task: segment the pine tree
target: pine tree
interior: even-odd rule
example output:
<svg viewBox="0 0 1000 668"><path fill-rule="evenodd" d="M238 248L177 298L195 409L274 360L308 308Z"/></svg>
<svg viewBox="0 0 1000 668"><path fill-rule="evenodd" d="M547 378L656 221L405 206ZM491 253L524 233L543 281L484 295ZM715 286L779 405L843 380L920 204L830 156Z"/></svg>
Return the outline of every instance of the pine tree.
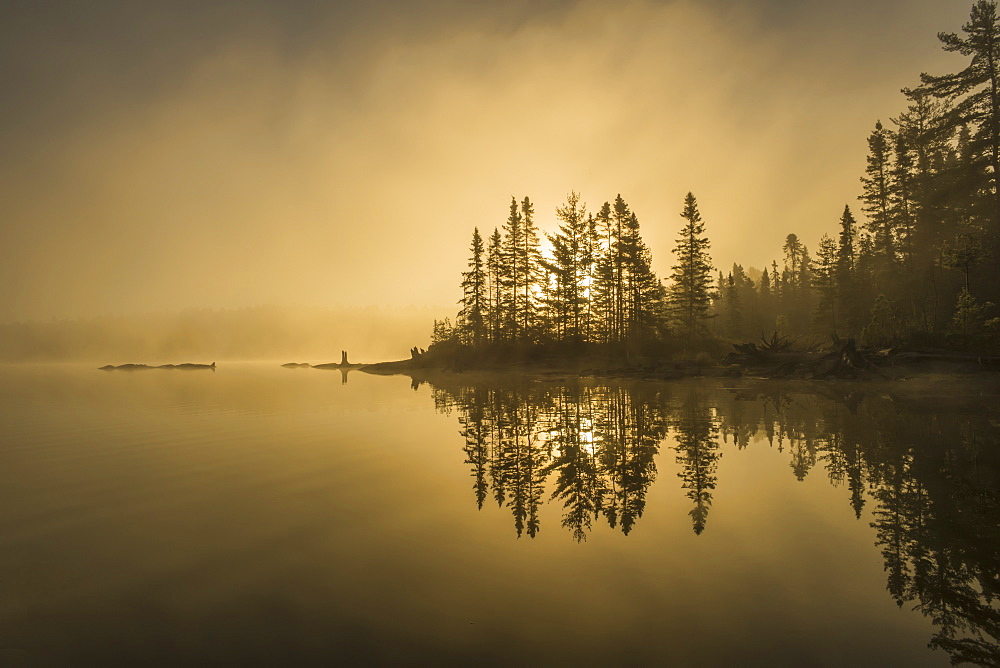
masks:
<svg viewBox="0 0 1000 668"><path fill-rule="evenodd" d="M786 282L789 293L793 293L800 287L798 284L800 277L802 258L804 247L795 233L790 233L786 237L782 250L784 254L784 275L788 277Z"/></svg>
<svg viewBox="0 0 1000 668"><path fill-rule="evenodd" d="M479 347L485 340L487 335L486 313L488 308L488 281L484 258L484 246L482 238L476 226L473 235L470 250L469 271L462 273L463 279L461 286L463 291L462 306L460 316L464 326L463 336L467 342Z"/></svg>
<svg viewBox="0 0 1000 668"><path fill-rule="evenodd" d="M783 282L783 275L779 273L776 260L773 260L771 267L771 288L772 300L776 310L783 298L786 287Z"/></svg>
<svg viewBox="0 0 1000 668"><path fill-rule="evenodd" d="M862 331L861 338L862 343L867 346L888 347L895 345L899 342L900 332L898 317L889 299L884 294L879 294L874 303L871 313L871 320Z"/></svg>
<svg viewBox="0 0 1000 668"><path fill-rule="evenodd" d="M745 338L748 331L752 331L759 324L760 310L760 299L754 283L740 264L734 262L731 273L735 284L736 296L739 301L741 311L740 324L732 335L738 338Z"/></svg>
<svg viewBox="0 0 1000 668"><path fill-rule="evenodd" d="M692 341L701 330L710 305L711 275L712 266L708 251L711 242L704 236L704 226L693 194L689 192L685 197L684 208L680 215L686 222L682 229L674 251L677 262L672 268L673 272L671 276L672 283L669 290L669 301L674 322L688 341Z"/></svg>
<svg viewBox="0 0 1000 668"><path fill-rule="evenodd" d="M616 290L615 255L616 239L612 222L611 203L605 202L594 218L595 244L594 271L591 290L596 318L594 325L595 333L599 340L609 342L615 339L614 317L617 294Z"/></svg>
<svg viewBox="0 0 1000 668"><path fill-rule="evenodd" d="M905 135L900 132L895 135L893 150L893 162L889 173L890 183L889 214L891 227L895 233L894 244L900 264L906 268L913 269L913 235L915 223L914 206L914 161Z"/></svg>
<svg viewBox="0 0 1000 668"><path fill-rule="evenodd" d="M537 226L534 223L534 207L527 196L521 201L521 213L522 219L521 238L518 247L517 271L519 275L518 281L520 296L516 317L519 323L519 330L524 338L530 338L537 326L536 294L539 288L541 267L541 256Z"/></svg>
<svg viewBox="0 0 1000 668"><path fill-rule="evenodd" d="M866 175L862 177L863 193L859 198L863 203L862 209L868 217L867 229L873 240L874 246L873 250L874 276L878 288L885 289L888 283L895 275L895 264L896 257L893 221L890 210L891 193L890 188L892 133L878 121L868 140L869 152L867 159Z"/></svg>
<svg viewBox="0 0 1000 668"><path fill-rule="evenodd" d="M856 264L855 239L856 235L856 222L848 206L846 205L840 221L841 228L837 253L837 259L835 276L836 282L838 310L843 315L844 323L849 334L857 330L857 302L855 274Z"/></svg>
<svg viewBox="0 0 1000 668"><path fill-rule="evenodd" d="M625 229L630 216L629 208L619 193L613 205L611 215L611 227L614 237L611 260L614 270L614 282L611 329L613 334L611 340L622 341L625 337L626 316L625 291L625 278L624 239Z"/></svg>
<svg viewBox="0 0 1000 668"><path fill-rule="evenodd" d="M649 337L656 330L656 306L661 297L662 286L651 270L651 253L641 238L639 221L635 213L630 211L623 230L620 245L620 252L624 269L623 296L623 338L634 341Z"/></svg>
<svg viewBox="0 0 1000 668"><path fill-rule="evenodd" d="M938 33L945 51L958 53L971 58L968 66L959 72L940 76L921 74L921 86L919 90L953 103L944 119L954 129L966 123L976 129L971 137L977 159L983 166L982 171L988 174L991 182L992 209L991 214L993 232L1000 240L1000 147L1000 23L996 3L989 0L977 0L971 11L969 22L962 26L965 38L952 33Z"/></svg>
<svg viewBox="0 0 1000 668"><path fill-rule="evenodd" d="M516 341L521 338L520 317L522 310L521 303L523 296L520 288L523 271L520 266L522 255L521 249L523 245L523 220L516 197L511 199L509 216L504 227L503 261L501 277L503 313L502 325L507 340Z"/></svg>
<svg viewBox="0 0 1000 668"><path fill-rule="evenodd" d="M548 237L552 247L553 260L543 263L552 275L551 294L547 301L555 319L557 339L585 340L587 327L585 320L587 312L587 286L590 257L589 224L586 214L586 206L580 202L579 194L572 192L567 197L566 203L556 209L556 216L561 222L558 233Z"/></svg>
<svg viewBox="0 0 1000 668"><path fill-rule="evenodd" d="M737 337L742 333L743 319L743 313L742 300L738 288L737 281L731 271L723 284L720 280L720 285L723 285L722 291L725 305L726 327L727 334L732 337Z"/></svg>
<svg viewBox="0 0 1000 668"><path fill-rule="evenodd" d="M971 343L977 343L982 334L987 317L994 305L988 302L984 303L976 300L964 286L957 298L951 324L952 330L958 335L962 348L968 348Z"/></svg>
<svg viewBox="0 0 1000 668"><path fill-rule="evenodd" d="M816 258L815 268L812 278L812 285L819 295L819 300L814 315L814 323L820 330L825 331L837 332L837 316L838 310L837 289L838 251L836 243L825 233L821 238Z"/></svg>
<svg viewBox="0 0 1000 668"><path fill-rule="evenodd" d="M504 272L504 263L502 237L499 230L495 228L490 238L487 253L488 298L489 303L487 319L490 341L497 342L502 339L503 326L505 322L504 311L504 288L503 284Z"/></svg>
<svg viewBox="0 0 1000 668"><path fill-rule="evenodd" d="M760 305L759 316L759 323L762 328L762 333L772 328L774 324L774 319L775 313L771 279L766 265L761 274L759 290L759 301Z"/></svg>

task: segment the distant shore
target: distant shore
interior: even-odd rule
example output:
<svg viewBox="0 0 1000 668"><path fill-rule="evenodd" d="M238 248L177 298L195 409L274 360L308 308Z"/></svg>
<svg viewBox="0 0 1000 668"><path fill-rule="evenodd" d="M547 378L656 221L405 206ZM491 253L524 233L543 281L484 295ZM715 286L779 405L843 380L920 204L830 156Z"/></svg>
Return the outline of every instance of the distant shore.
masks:
<svg viewBox="0 0 1000 668"><path fill-rule="evenodd" d="M509 373L540 376L564 376L669 380L696 377L744 377L761 379L840 380L894 380L932 375L966 376L1000 371L1000 355L930 349L858 350L852 340L845 340L824 351L797 351L778 347L774 349L748 344L734 346L735 351L721 358L703 353L669 358L638 355L631 359L615 356L523 356L509 360L487 355L478 356L465 351L454 354L434 350L408 359L351 366L366 373L420 375L424 373ZM337 365L316 365L333 369Z"/></svg>

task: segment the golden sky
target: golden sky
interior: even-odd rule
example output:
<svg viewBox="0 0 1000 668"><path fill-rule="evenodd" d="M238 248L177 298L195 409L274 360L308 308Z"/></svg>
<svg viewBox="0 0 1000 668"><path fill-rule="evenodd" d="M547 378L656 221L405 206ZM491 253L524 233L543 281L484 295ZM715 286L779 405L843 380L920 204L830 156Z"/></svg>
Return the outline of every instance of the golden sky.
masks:
<svg viewBox="0 0 1000 668"><path fill-rule="evenodd" d="M442 305L445 315L453 308L473 226L487 233L505 221L510 196L533 198L540 227L554 230L554 208L574 189L592 209L620 193L636 210L658 274L667 275L683 197L690 189L699 200L717 266L770 264L788 232L796 232L812 250L822 232L833 232L845 202L856 208L869 131L906 107L899 88L917 84L919 72L943 73L964 67L963 57L941 52L936 32L961 30L972 1L913 0L822 2L711 1L537 2L280 2L276 0L138 3L94 2L13 2L0 33L0 203L0 321L204 307L238 307L264 304L341 305Z"/></svg>

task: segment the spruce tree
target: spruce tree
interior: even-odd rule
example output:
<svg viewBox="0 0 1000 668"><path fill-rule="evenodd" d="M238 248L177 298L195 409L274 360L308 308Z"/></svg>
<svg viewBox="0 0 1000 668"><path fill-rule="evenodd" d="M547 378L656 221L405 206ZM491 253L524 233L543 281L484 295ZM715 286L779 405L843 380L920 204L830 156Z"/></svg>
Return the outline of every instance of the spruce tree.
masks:
<svg viewBox="0 0 1000 668"><path fill-rule="evenodd" d="M858 303L857 287L855 278L856 264L855 242L856 238L856 222L847 204L840 219L841 230L839 236L835 277L836 283L838 311L842 314L848 334L856 332L858 324Z"/></svg>
<svg viewBox="0 0 1000 668"><path fill-rule="evenodd" d="M699 213L695 197L690 192L685 196L684 207L680 215L686 221L674 248L677 263L672 267L671 284L669 291L669 302L673 320L684 337L690 342L701 332L710 304L711 278L712 265L708 252L710 242L704 235L704 224Z"/></svg>
<svg viewBox="0 0 1000 668"><path fill-rule="evenodd" d="M556 209L556 216L561 223L556 235L549 235L553 259L544 264L553 277L548 304L556 319L558 338L580 341L586 337L587 324L585 320L587 312L587 283L589 279L590 248L589 231L590 224L586 214L586 206L580 202L580 196L572 191L567 197L566 203Z"/></svg>
<svg viewBox="0 0 1000 668"><path fill-rule="evenodd" d="M812 280L812 286L818 294L819 298L813 319L816 327L821 331L837 333L837 315L838 311L837 292L838 246L829 235L824 234L820 240Z"/></svg>
<svg viewBox="0 0 1000 668"><path fill-rule="evenodd" d="M624 236L627 223L631 213L628 206L619 193L612 208L611 222L614 238L611 260L614 270L614 284L611 327L613 334L613 340L620 341L624 339L626 323L625 284L625 246Z"/></svg>
<svg viewBox="0 0 1000 668"><path fill-rule="evenodd" d="M728 274L725 281L721 290L725 306L726 326L726 332L731 337L738 337L742 333L743 315L742 300L739 293L737 281L732 272Z"/></svg>
<svg viewBox="0 0 1000 668"><path fill-rule="evenodd" d="M502 326L507 340L516 341L521 337L520 322L522 294L520 288L523 275L520 265L522 254L521 249L523 245L523 218L516 198L512 197L508 218L504 227L504 237L501 282L503 289L503 317Z"/></svg>
<svg viewBox="0 0 1000 668"><path fill-rule="evenodd" d="M760 305L759 314L759 323L762 327L761 334L773 328L775 320L775 309L771 278L766 265L761 274L759 290L759 301Z"/></svg>
<svg viewBox="0 0 1000 668"><path fill-rule="evenodd" d="M487 320L490 340L495 343L501 340L504 322L504 263L502 238L499 230L495 228L490 238L487 253L488 298L489 303Z"/></svg>
<svg viewBox="0 0 1000 668"><path fill-rule="evenodd" d="M463 291L462 306L460 315L464 330L463 335L467 342L479 347L485 340L487 335L486 314L488 307L488 284L487 273L484 258L484 245L477 226L474 230L470 249L471 253L468 264L469 270L462 273L463 279L461 286Z"/></svg>
<svg viewBox="0 0 1000 668"><path fill-rule="evenodd" d="M660 298L661 285L651 270L651 254L641 237L639 221L635 213L630 212L623 229L620 244L620 252L624 269L623 296L623 337L634 341L651 336L656 328L656 305Z"/></svg>
<svg viewBox="0 0 1000 668"><path fill-rule="evenodd" d="M536 293L540 284L541 260L538 231L534 221L534 207L527 196L521 201L521 212L522 222L521 237L518 249L517 271L519 275L518 283L520 294L517 315L520 331L525 338L531 338L537 325Z"/></svg>
<svg viewBox="0 0 1000 668"><path fill-rule="evenodd" d="M891 155L893 140L892 132L881 125L878 121L868 140L869 151L865 176L861 178L864 193L859 197L863 204L862 208L868 219L867 229L873 240L875 279L879 288L885 289L889 281L895 274L894 270L896 257L895 244L895 233L890 209L891 195Z"/></svg>
<svg viewBox="0 0 1000 668"><path fill-rule="evenodd" d="M615 256L616 238L614 232L610 202L605 202L594 218L595 244L595 251L593 277L591 287L592 299L596 316L596 321L593 328L598 339L605 342L614 341L614 309L616 301Z"/></svg>

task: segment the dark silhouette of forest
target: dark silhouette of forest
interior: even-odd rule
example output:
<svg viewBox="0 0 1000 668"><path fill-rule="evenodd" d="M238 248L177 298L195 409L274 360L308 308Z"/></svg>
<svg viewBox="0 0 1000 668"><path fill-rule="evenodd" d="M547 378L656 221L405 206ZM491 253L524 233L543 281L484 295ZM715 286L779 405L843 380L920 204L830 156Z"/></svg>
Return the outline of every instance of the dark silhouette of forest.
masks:
<svg viewBox="0 0 1000 668"><path fill-rule="evenodd" d="M868 154L857 203L829 213L831 228L810 251L799 235L791 231L770 266L714 268L709 232L691 192L685 197L669 278L663 281L652 272L652 252L642 239L638 217L621 195L591 211L574 191L555 212L558 226L551 234L539 232L531 199L511 200L506 223L483 237L478 227L473 231L467 272L463 272L461 307L455 319L435 320L430 353L468 362L497 361L604 353L621 356L722 351L726 342L751 340L772 332L809 341L853 338L868 348L906 346L988 351L1000 349L1000 319L994 305L1000 301L1000 22L995 1L978 0L960 34L939 33L943 48L966 58L963 70L943 75L920 74L918 85L903 90L904 106L886 125L877 120L868 138Z"/></svg>
<svg viewBox="0 0 1000 668"><path fill-rule="evenodd" d="M869 521L884 561L887 590L900 607L908 605L930 618L937 628L930 645L947 651L954 662L1000 665L1000 431L1000 408L989 401L927 399L921 391L892 395L876 390L858 391L856 386L830 389L826 398L771 381L729 389L708 381L605 383L577 380L566 383L541 383L514 376L491 383L463 384L463 376L447 375L432 381L437 410L458 414L474 500L480 508L492 502L510 512L517 535L535 537L541 529L540 508L547 502L561 507L563 527L580 542L600 523L627 534L637 528L646 506L646 494L666 461L678 471L657 484L673 486L690 501L689 521L696 535L710 529L712 505L719 461L729 451L769 446L786 455L790 474L799 480L819 474L842 491L844 511Z"/></svg>

